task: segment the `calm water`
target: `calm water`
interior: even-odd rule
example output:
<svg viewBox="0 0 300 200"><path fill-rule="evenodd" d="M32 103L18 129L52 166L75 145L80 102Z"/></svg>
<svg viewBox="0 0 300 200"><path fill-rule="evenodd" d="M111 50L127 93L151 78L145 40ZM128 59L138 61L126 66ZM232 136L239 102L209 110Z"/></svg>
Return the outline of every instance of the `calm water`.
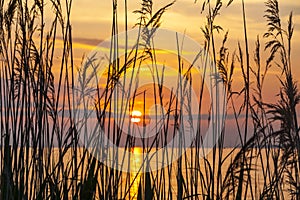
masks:
<svg viewBox="0 0 300 200"><path fill-rule="evenodd" d="M138 147L133 148L135 149L131 149L131 155L129 164L131 171L128 173L124 172L120 173L110 174L103 168L100 168L98 175L98 181L101 188L106 188L107 191L109 180L117 185L111 187L113 192L118 194L118 198L133 199L137 199L139 187L141 180L144 186L145 184L145 174L141 168L143 161L143 149ZM206 166L203 158L197 158L196 153L196 149L190 148L185 152L181 158L181 170L184 181L184 184L187 189L187 194L185 190L183 195L199 194L203 193L203 187L204 185L200 178L200 172L202 172L204 182L205 181L211 181L213 178L216 183L217 179L217 167L219 164L216 160L215 165L214 177L207 177L208 165ZM178 191L177 184L179 162L177 160L165 168L150 172L151 180L151 186L155 187L156 193L163 194L163 193L167 196L161 196L158 198L167 198L171 199L176 197ZM252 163L255 168L251 173L251 177L252 189L257 196L254 198L258 198L264 183L261 161L266 162L266 150L261 150L263 157L252 158ZM224 180L226 173L239 149L234 150L230 148L225 148L222 153L224 158L231 153L231 155L223 162L220 173L221 180ZM51 162L53 167L58 162L59 158L59 149L55 149L51 152L44 150L44 156L51 154L52 159ZM71 150L68 150L64 157L64 163L66 167L70 167L74 161ZM213 153L211 149L207 149L208 153L206 157L208 162L213 168ZM86 173L87 159L85 160L84 170L81 166L78 170L78 173L83 172L84 177ZM83 148L76 152L78 159L82 158L83 152ZM73 184L78 184L80 181L80 174L77 182L73 180ZM273 161L270 161L271 165L269 167L272 172ZM258 152L253 149L253 156ZM99 196L99 192L97 189L96 196ZM172 198L167 194L172 193ZM201 195L198 199L202 199ZM118 179L119 177L119 181L115 181ZM70 186L72 183L70 180Z"/></svg>
<svg viewBox="0 0 300 200"><path fill-rule="evenodd" d="M205 149L208 153L206 156L208 162L211 166L215 165L215 171L213 171L214 177L207 178L208 165L205 165L204 158L197 158L196 153L196 149L190 148L185 151L181 158L181 169L184 183L187 188L189 195L197 193L198 194L205 193L203 190L203 185L200 178L200 172L202 172L203 178L206 181L211 181L213 178L216 184L217 180L217 167L220 163L217 161L213 164L213 154L212 149ZM120 182L118 190L119 198L132 199L137 199L140 181L145 185L145 173L141 173L146 169L142 165L144 158L142 153L143 149L136 146L132 151L130 159L130 173L121 173L122 181ZM165 196L159 198L167 198L172 199L176 197L178 189L177 187L178 175L178 168L179 164L178 160L174 160L170 165L158 170L151 171L151 182L152 188L155 184L155 189L161 191L158 193L164 193L167 195L169 190L172 194L172 197ZM265 164L267 160L266 155L266 151L262 149L262 157L255 157L252 159L253 169L251 172L251 182L253 191L256 199L258 199L263 187L264 182L261 161ZM222 163L220 174L221 180L225 180L224 179L233 159L236 155L239 149L234 150L231 148L225 148L222 152L222 157L224 158L230 154L230 156ZM269 167L272 172L273 169L273 161L269 159L271 164ZM253 156L257 155L258 151L253 149ZM249 192L248 199L252 198ZM214 160L219 160L217 156ZM202 199L202 195L198 197ZM161 160L155 160L159 162ZM184 191L184 195L187 195Z"/></svg>

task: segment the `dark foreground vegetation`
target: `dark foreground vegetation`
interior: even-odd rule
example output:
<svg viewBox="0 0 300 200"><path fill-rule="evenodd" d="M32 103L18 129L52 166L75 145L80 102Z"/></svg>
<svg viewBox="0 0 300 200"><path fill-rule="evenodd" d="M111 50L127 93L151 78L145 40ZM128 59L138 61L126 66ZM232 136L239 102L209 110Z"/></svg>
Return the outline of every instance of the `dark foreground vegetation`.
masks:
<svg viewBox="0 0 300 200"><path fill-rule="evenodd" d="M193 150L185 154L177 161L164 169L136 174L122 172L108 167L93 157L80 145L79 136L80 128L74 119L76 83L72 38L72 25L70 18L72 11L72 1L61 2L56 0L48 1L38 0L31 2L16 0L5 1L0 0L0 131L1 135L0 184L0 199L176 199L300 199L300 148L299 129L296 110L300 97L293 72L291 53L293 30L293 16L291 12L286 28L282 26L279 9L278 0L268 0L265 4L266 33L262 33L266 43L262 44L258 35L255 49L249 49L245 8L244 1L242 1L244 28L244 40L239 43L236 50L230 50L225 46L229 36L215 21L223 9L231 5L232 1L203 1L202 17L206 19L206 25L201 29L205 42L204 49L210 53L212 59L216 64L227 94L224 100L227 106L222 109L234 116L235 126L240 138L239 146L228 151L223 148L226 135L226 122L219 132L220 138L209 155L201 158L201 136L198 130ZM126 68L148 58L155 62L151 42L145 42L141 53L128 53L122 62L111 62L107 79L107 86L99 97L104 104L97 106L99 125L104 127L105 115L109 108L111 90L115 87L119 77L126 72ZM140 9L135 12L138 17L136 28L159 28L164 13L172 7L173 2L154 12L151 0L143 0ZM280 75L277 101L270 103L264 101L263 87L270 68L276 66ZM118 1L113 0L112 35L118 34L118 21L125 20L125 30L129 30L127 23L127 9L124 17L118 16ZM235 73L238 69L242 71L243 87L235 91ZM45 20L45 4L51 8L53 13L51 22ZM134 147L134 139L129 136L123 148L130 149ZM143 33L142 41L150 41L152 34ZM224 39L219 45L216 39L217 34L224 35ZM111 128L116 140L121 131ZM117 37L112 37L111 45L118 45ZM89 79L82 76L82 85L88 84ZM167 115L174 115L177 120L179 114L173 110ZM135 194L131 191L135 183L139 183ZM157 93L155 99L159 102L163 97ZM58 40L62 40L62 48L57 48ZM261 56L261 52L268 52L268 58ZM180 60L178 69L182 68ZM154 142L151 148L157 147ZM111 51L119 51L116 47ZM202 99L200 98L200 112Z"/></svg>

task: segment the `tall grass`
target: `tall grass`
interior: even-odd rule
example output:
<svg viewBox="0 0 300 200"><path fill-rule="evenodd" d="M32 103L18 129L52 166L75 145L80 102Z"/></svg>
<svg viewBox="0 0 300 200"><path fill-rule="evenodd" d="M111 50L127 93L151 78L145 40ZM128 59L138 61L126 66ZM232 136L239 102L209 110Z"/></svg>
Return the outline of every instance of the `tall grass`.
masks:
<svg viewBox="0 0 300 200"><path fill-rule="evenodd" d="M99 77L89 75L89 70L97 71L100 66L96 57L88 57L82 62L85 67L76 71L74 62L71 15L72 1L30 1L11 0L7 2L0 1L0 93L1 166L0 199L250 199L300 199L300 146L298 120L296 110L300 100L300 94L293 74L292 59L293 14L291 12L286 29L282 25L278 0L266 0L265 18L267 22L267 31L263 36L266 41L264 51L270 54L265 60L261 55L261 40L258 35L253 56L249 45L246 11L247 2L242 1L244 41L239 43L236 50L230 51L227 47L227 42L230 38L230 31L224 33L223 28L216 24L216 19L233 1L224 2L220 0L213 2L205 0L201 10L207 21L201 29L204 40L204 50L211 54L204 54L204 61L212 60L216 64L218 76L207 87L222 83L227 94L221 100L215 90L210 99L220 103L210 105L210 112L218 116L224 113L223 120L232 115L241 143L229 150L224 147L225 143L227 123L217 122L213 127L213 140L217 141L210 154L200 156L207 150L203 146L204 109L205 77L213 69L205 68L202 76L198 81L193 78L192 63L186 64L182 56L182 45L176 36L178 83L166 98L165 81L165 67L160 67L154 41L156 30L160 27L164 13L176 2L172 2L155 11L152 0L142 0L140 9L133 12L138 16L136 26L140 33L137 44L130 50L127 32L124 41L119 40L120 20L124 20L125 30L129 30L127 0L124 1L125 16L118 16L119 1L112 1L112 28L108 69L104 89L99 85L92 91L96 93L96 101L90 102L89 87L93 79ZM97 133L102 130L106 131L109 139L126 151L131 151L140 143L144 165L136 172L124 172L110 167L96 159L87 148L83 148L80 142L80 134L88 130L86 121L92 116L87 112L92 104L96 110L97 126L91 138L101 142ZM139 91L136 84L134 74L143 74L140 70L145 62L149 64L153 81L153 99L156 104L164 104L165 109L155 108L155 123L159 124L159 113L163 113L164 121L161 129L156 126L156 134L154 139L136 138L131 135L124 135L122 126L128 122L123 112L111 119L116 110L133 110L138 98L142 98L144 114L147 104L147 90ZM167 143L169 133L175 135L177 130L184 134L182 123L184 106L181 100L192 95L189 86L195 83L199 84L199 103L196 136L191 148L185 149L184 140L181 141L182 148L174 147L173 151L184 152L177 161L159 170L150 170L148 153L159 149ZM282 70L278 81L281 87L278 93L278 102L265 103L263 89L268 70L276 65ZM235 72L238 68L242 71L243 85L240 91L235 91ZM115 89L126 84L135 89L133 93L114 93ZM46 24L45 18L46 6L50 6L53 13L51 24ZM146 134L146 116L144 115L140 134ZM217 34L224 34L224 38L219 45L216 39ZM122 105L114 105L113 99L121 99ZM127 132L138 131L132 126L127 126ZM95 149L105 156L107 149ZM124 58L119 58L123 46L125 50ZM163 162L167 162L169 151L163 157ZM76 87L76 73L79 78L79 87ZM62 40L61 52L57 40ZM83 117L79 115L82 108L85 112ZM192 115L191 108L187 108L188 114ZM123 156L114 151L113 156ZM78 107L78 102L83 104L84 108ZM128 170L135 164L129 163ZM117 162L113 165L123 164Z"/></svg>

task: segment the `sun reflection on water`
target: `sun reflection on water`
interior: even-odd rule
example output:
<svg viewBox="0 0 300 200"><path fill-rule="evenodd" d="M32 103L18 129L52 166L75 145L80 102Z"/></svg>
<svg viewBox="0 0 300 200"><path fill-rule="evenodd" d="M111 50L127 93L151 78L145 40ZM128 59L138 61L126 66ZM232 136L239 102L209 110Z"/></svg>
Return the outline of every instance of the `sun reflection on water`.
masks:
<svg viewBox="0 0 300 200"><path fill-rule="evenodd" d="M142 169L140 169L142 164L143 158L142 160L143 155L142 152L142 148L138 147L134 147L132 150L132 156L130 159L130 165L131 169L130 176L130 186L131 184L130 191L130 199L137 199L139 186L140 181L141 177L141 173Z"/></svg>

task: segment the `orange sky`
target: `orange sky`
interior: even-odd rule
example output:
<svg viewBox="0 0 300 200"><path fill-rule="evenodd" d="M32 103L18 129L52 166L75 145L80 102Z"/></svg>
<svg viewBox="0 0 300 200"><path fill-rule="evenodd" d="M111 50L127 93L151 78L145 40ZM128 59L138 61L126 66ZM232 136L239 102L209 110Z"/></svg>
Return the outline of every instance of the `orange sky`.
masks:
<svg viewBox="0 0 300 200"><path fill-rule="evenodd" d="M112 0L106 0L97 1L87 0L81 1L77 0L73 1L71 19L73 35L73 43L75 59L75 66L80 67L82 56L92 51L101 41L109 38L111 34L112 14ZM204 38L200 28L205 25L205 13L201 14L201 10L203 1L199 0L195 4L193 0L177 0L173 6L168 9L162 18L162 23L161 27L167 29L183 33L197 41L200 45L204 45ZM222 26L224 31L216 35L216 48L219 49L221 42L226 31L229 30L229 36L227 46L231 54L236 50L238 42L241 42L244 51L244 41L241 0L234 0L230 7L224 6L216 20L216 24ZM265 41L262 36L267 30L266 26L267 22L263 16L266 8L263 0L245 0L247 26L251 63L252 65L254 60L255 42L258 34L261 39L261 46L263 61L263 66L269 53L263 51ZM295 26L292 47L292 61L294 78L300 81L300 67L297 66L300 61L300 23L300 1L290 0L279 0L280 11L283 27L287 26L287 21L290 11L293 11L293 20ZM279 92L279 82L277 77L281 71L273 67L269 72L265 82L264 93L265 102L274 102L275 97ZM134 26L139 16L132 11L139 9L141 0L128 0L128 24L129 28ZM124 31L124 0L119 1L118 16L119 32ZM233 83L238 89L243 83L241 77L241 69L236 69ZM169 3L171 0L161 0L159 1L154 1L154 11ZM223 0L224 4L228 2Z"/></svg>
<svg viewBox="0 0 300 200"><path fill-rule="evenodd" d="M79 66L83 53L88 54L101 40L109 38L111 33L112 13L112 0L106 0L98 1L86 0L84 1L73 1L72 12L72 21L74 44L74 48L76 63ZM200 13L203 1L199 0L195 4L193 0L178 0L172 7L167 10L162 19L163 23L160 27L184 33L194 39L200 44L204 44L204 39L200 29L205 23L205 13ZM232 54L237 48L237 43L241 41L242 45L244 41L242 15L241 1L234 1L227 9L225 6L221 9L220 16L217 17L216 23L222 26L225 31L229 29L229 37L227 45ZM263 50L264 42L262 35L267 31L266 22L263 16L265 8L264 1L258 0L245 0L247 23L251 61L253 63L253 53L255 49L255 41L258 34L262 40L261 45ZM300 68L296 66L300 61L300 46L300 1L290 0L279 1L281 15L283 26L286 26L286 22L290 11L293 11L295 27L293 41L293 51L292 55L294 77L299 77L300 73ZM279 92L278 87L274 87L274 80L280 71L272 67L266 80L266 89L269 94L265 96L271 100ZM128 21L129 27L133 27L136 22L138 15L132 12L140 7L141 0L130 0L128 3ZM118 18L120 33L124 28L124 1L119 1ZM168 4L170 0L162 0L160 1L154 1L154 10L156 10L164 5ZM217 40L217 48L219 48L221 40L226 32L222 32L216 36ZM240 82L240 69L236 70L235 82Z"/></svg>
<svg viewBox="0 0 300 200"><path fill-rule="evenodd" d="M84 1L73 1L72 22L74 29L74 37L89 38L97 39L102 38L106 38L110 36L112 13L112 0L95 1L89 0ZM203 1L199 0L195 4L193 0L179 0L164 14L162 28L168 28L180 32L186 31L188 35L196 39L201 43L200 28L204 23L204 19L205 15L200 13ZM223 26L225 30L230 29L232 39L238 40L242 40L243 36L241 35L242 25L241 1L235 0L230 7L221 9L221 13L216 22ZM265 26L265 21L263 17L265 8L264 4L262 0L245 0L247 13L248 31L251 39L255 39L257 34L263 34L266 29ZM297 23L300 18L300 2L293 0L282 0L279 2L283 21L286 20L290 11L293 10L294 14L294 21L296 22L295 37L300 36L300 27L297 27ZM134 25L138 16L137 14L133 14L132 12L140 7L140 0L130 0L128 3L128 21L129 27ZM124 8L123 1L117 1L120 2L118 11L120 28L121 31L124 22ZM171 0L161 0L159 1L154 1L154 10L156 10L164 5L168 4Z"/></svg>
<svg viewBox="0 0 300 200"><path fill-rule="evenodd" d="M73 43L76 67L80 67L82 56L89 53L97 45L103 40L109 38L111 34L112 14L112 0L93 1L91 0L79 1L73 1L72 10L72 19ZM204 38L200 28L205 25L205 13L200 13L203 1L199 0L195 4L193 0L178 0L173 6L169 8L163 16L161 27L167 29L183 33L197 41L200 45L204 44ZM229 30L229 36L227 45L231 54L237 49L237 43L240 41L244 49L244 40L241 1L234 0L230 7L224 6L216 20L217 24L223 26L224 32L216 33L217 43L217 49L220 47L222 38L227 30ZM263 0L245 0L246 13L251 63L253 63L255 47L255 41L258 34L261 39L261 49L263 50L265 41L262 36L267 30L265 18L263 16L266 8ZM297 65L300 61L300 45L300 1L290 0L280 0L279 3L283 26L286 27L289 12L293 10L295 26L292 47L292 60L294 77L299 81L300 73L300 69ZM265 97L267 101L272 101L279 91L278 81L274 82L281 71L274 67L269 71L265 84ZM128 27L133 27L137 20L138 16L132 12L140 7L141 0L130 0L128 3ZM124 28L124 1L119 1L118 16L119 30L121 33ZM242 82L240 69L236 68L234 81L234 85L237 86ZM154 1L154 11L169 3L169 0L161 0L159 1ZM262 52L262 56L264 61L269 54L267 52ZM223 1L225 5L228 1Z"/></svg>
<svg viewBox="0 0 300 200"><path fill-rule="evenodd" d="M110 37L111 32L112 14L112 0L106 0L98 1L86 0L84 1L73 1L72 18L73 36L75 38L96 40L89 43L95 45L97 41ZM164 15L162 19L163 22L161 27L180 32L186 32L187 35L199 42L199 44L203 44L203 36L199 28L205 24L205 13L201 14L202 1L200 0L195 4L193 0L178 0ZM221 15L217 17L216 23L222 26L225 30L229 30L229 46L235 49L238 41L242 42L244 37L242 32L243 28L241 6L241 1L233 1L232 5L227 8L224 6L221 11ZM262 0L245 0L248 31L250 47L254 47L254 42L258 34L262 37L266 30L266 22L263 17L265 8L264 4ZM295 27L293 41L294 56L300 54L300 1L290 0L280 0L280 8L283 24L285 25L290 11L293 11ZM131 13L140 7L140 0L130 0L128 3L128 21L129 27L133 27L139 15ZM120 1L118 13L119 19L119 28L122 32L124 21L124 8L123 1ZM159 1L154 1L154 11L163 6L170 2L169 0L161 0ZM219 37L223 37L224 33L221 33ZM88 43L87 41L80 41L83 43ZM90 49L86 46L82 48Z"/></svg>

